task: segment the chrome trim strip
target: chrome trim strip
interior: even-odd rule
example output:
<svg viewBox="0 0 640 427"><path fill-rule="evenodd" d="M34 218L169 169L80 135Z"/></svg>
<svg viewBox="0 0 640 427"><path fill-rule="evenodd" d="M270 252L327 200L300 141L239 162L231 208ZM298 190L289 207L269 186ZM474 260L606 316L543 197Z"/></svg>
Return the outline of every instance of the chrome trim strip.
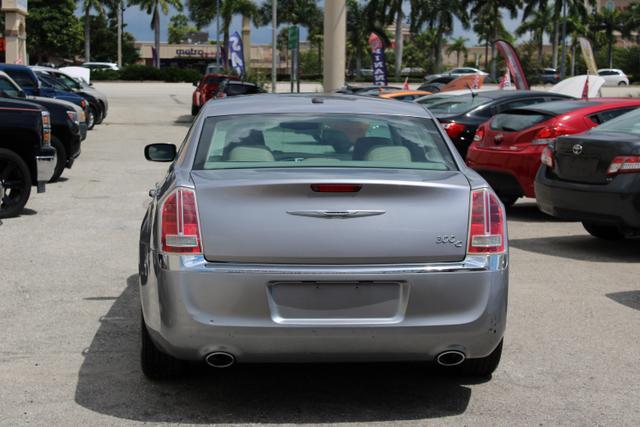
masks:
<svg viewBox="0 0 640 427"><path fill-rule="evenodd" d="M389 275L486 271L498 271L505 270L508 265L508 254L500 254L473 256L469 256L462 261L458 262L419 264L391 264L369 265L326 265L282 264L246 264L209 262L201 255L192 256L167 254L157 254L161 268L174 271L206 272L228 274L254 274L289 275Z"/></svg>
<svg viewBox="0 0 640 427"><path fill-rule="evenodd" d="M297 216L301 216L321 218L351 218L373 216L383 215L387 212L383 210L346 210L342 211L322 210L299 210L295 211L287 211L287 214Z"/></svg>

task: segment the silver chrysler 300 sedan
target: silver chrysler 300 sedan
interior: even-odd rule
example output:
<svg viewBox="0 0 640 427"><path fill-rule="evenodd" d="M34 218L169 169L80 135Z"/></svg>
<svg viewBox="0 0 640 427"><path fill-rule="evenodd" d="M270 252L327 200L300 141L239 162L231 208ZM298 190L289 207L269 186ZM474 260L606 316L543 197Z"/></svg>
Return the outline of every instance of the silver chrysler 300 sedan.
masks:
<svg viewBox="0 0 640 427"><path fill-rule="evenodd" d="M506 321L508 278L507 230L504 207L485 181L465 164L430 113L418 105L363 97L335 95L259 95L231 98L204 106L178 151L172 143L147 145L144 153L148 160L172 162L165 178L151 193L152 199L142 225L140 243L140 287L142 310L142 369L149 378L164 379L180 373L186 361L203 361L213 367L226 367L238 362L432 361L445 366L459 366L466 374L488 376L499 364Z"/></svg>

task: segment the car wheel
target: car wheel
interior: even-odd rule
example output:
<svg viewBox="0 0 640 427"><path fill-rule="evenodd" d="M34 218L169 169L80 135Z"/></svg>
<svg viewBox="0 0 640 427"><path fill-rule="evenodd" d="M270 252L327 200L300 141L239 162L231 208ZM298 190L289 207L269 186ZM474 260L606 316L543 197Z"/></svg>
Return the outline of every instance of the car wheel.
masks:
<svg viewBox="0 0 640 427"><path fill-rule="evenodd" d="M51 146L55 149L56 153L56 163L54 173L49 182L52 183L57 182L64 170L67 158L66 150L64 146L60 140L53 135L51 141Z"/></svg>
<svg viewBox="0 0 640 427"><path fill-rule="evenodd" d="M626 82L622 81L621 80L618 84L618 86L626 86L627 84Z"/></svg>
<svg viewBox="0 0 640 427"><path fill-rule="evenodd" d="M483 358L467 359L460 366L461 372L469 376L482 377L488 377L496 370L499 364L501 357L503 345L503 341L502 339L496 348L489 356Z"/></svg>
<svg viewBox="0 0 640 427"><path fill-rule="evenodd" d="M588 233L597 238L605 240L620 240L625 238L625 234L618 228L619 227L594 224L586 222L583 222L583 226Z"/></svg>
<svg viewBox="0 0 640 427"><path fill-rule="evenodd" d="M184 371L185 363L167 354L160 351L153 342L146 327L143 316L141 314L141 366L143 374L149 379L156 381L169 380L181 376Z"/></svg>
<svg viewBox="0 0 640 427"><path fill-rule="evenodd" d="M88 115L87 124L87 126L88 130L92 130L95 126L96 122L97 113L93 107L90 107Z"/></svg>
<svg viewBox="0 0 640 427"><path fill-rule="evenodd" d="M200 108L198 106L194 105L192 105L191 110L191 114L192 116L196 116L198 113Z"/></svg>
<svg viewBox="0 0 640 427"><path fill-rule="evenodd" d="M22 158L12 151L4 149L0 149L0 218L6 218L18 215L23 209L29 199L32 183L30 170Z"/></svg>

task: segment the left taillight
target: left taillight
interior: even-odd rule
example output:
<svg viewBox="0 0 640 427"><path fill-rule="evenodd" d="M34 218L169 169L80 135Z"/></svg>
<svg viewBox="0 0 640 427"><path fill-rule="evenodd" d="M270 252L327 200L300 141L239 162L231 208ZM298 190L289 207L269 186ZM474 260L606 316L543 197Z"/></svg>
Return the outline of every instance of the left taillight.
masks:
<svg viewBox="0 0 640 427"><path fill-rule="evenodd" d="M162 248L165 253L196 254L202 254L201 241L195 191L187 188L177 188L164 199L161 209L161 236Z"/></svg>
<svg viewBox="0 0 640 427"><path fill-rule="evenodd" d="M547 145L543 150L541 154L541 163L550 168L553 169L554 165L554 158L553 149L551 146Z"/></svg>
<svg viewBox="0 0 640 427"><path fill-rule="evenodd" d="M640 156L616 156L612 161L608 169L608 175L614 175L622 173L636 173L640 172Z"/></svg>
<svg viewBox="0 0 640 427"><path fill-rule="evenodd" d="M478 254L501 253L505 251L506 229L506 220L503 207L495 193L488 189L483 189L473 190L471 194L471 209L467 252L470 254Z"/></svg>
<svg viewBox="0 0 640 427"><path fill-rule="evenodd" d="M473 141L478 143L483 141L485 133L484 127L482 126L480 126L476 131L474 136Z"/></svg>
<svg viewBox="0 0 640 427"><path fill-rule="evenodd" d="M42 117L43 143L45 145L50 145L51 143L51 124L50 113L47 111L42 111L41 113Z"/></svg>

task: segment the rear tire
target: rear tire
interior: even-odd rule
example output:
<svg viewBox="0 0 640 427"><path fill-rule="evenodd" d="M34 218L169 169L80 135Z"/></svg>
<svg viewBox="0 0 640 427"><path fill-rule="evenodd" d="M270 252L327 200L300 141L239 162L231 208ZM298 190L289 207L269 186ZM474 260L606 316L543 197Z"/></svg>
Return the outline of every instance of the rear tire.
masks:
<svg viewBox="0 0 640 427"><path fill-rule="evenodd" d="M622 81L621 80L618 84L618 86L626 86L627 84L626 82Z"/></svg>
<svg viewBox="0 0 640 427"><path fill-rule="evenodd" d="M502 339L494 351L491 354L484 358L468 359L463 362L460 366L461 372L467 375L477 377L488 377L496 370L499 364L501 357L503 345L503 341Z"/></svg>
<svg viewBox="0 0 640 427"><path fill-rule="evenodd" d="M149 379L155 381L160 381L173 379L182 375L185 367L185 363L167 354L160 351L153 342L146 327L143 316L141 314L141 366L143 374Z"/></svg>
<svg viewBox="0 0 640 427"><path fill-rule="evenodd" d="M27 165L22 158L12 151L0 148L0 218L6 218L16 216L22 211L30 196L32 182L31 173Z"/></svg>
<svg viewBox="0 0 640 427"><path fill-rule="evenodd" d="M605 240L620 240L625 238L625 234L618 228L619 227L594 224L586 222L582 222L583 226L588 233L595 237Z"/></svg>
<svg viewBox="0 0 640 427"><path fill-rule="evenodd" d="M96 122L96 118L98 115L96 111L93 107L90 107L88 114L87 121L87 126L88 130L92 130L95 126Z"/></svg>
<svg viewBox="0 0 640 427"><path fill-rule="evenodd" d="M56 151L56 163L53 175L49 182L52 183L57 182L64 170L66 164L67 158L66 150L64 146L60 140L53 135L51 141L51 145Z"/></svg>

